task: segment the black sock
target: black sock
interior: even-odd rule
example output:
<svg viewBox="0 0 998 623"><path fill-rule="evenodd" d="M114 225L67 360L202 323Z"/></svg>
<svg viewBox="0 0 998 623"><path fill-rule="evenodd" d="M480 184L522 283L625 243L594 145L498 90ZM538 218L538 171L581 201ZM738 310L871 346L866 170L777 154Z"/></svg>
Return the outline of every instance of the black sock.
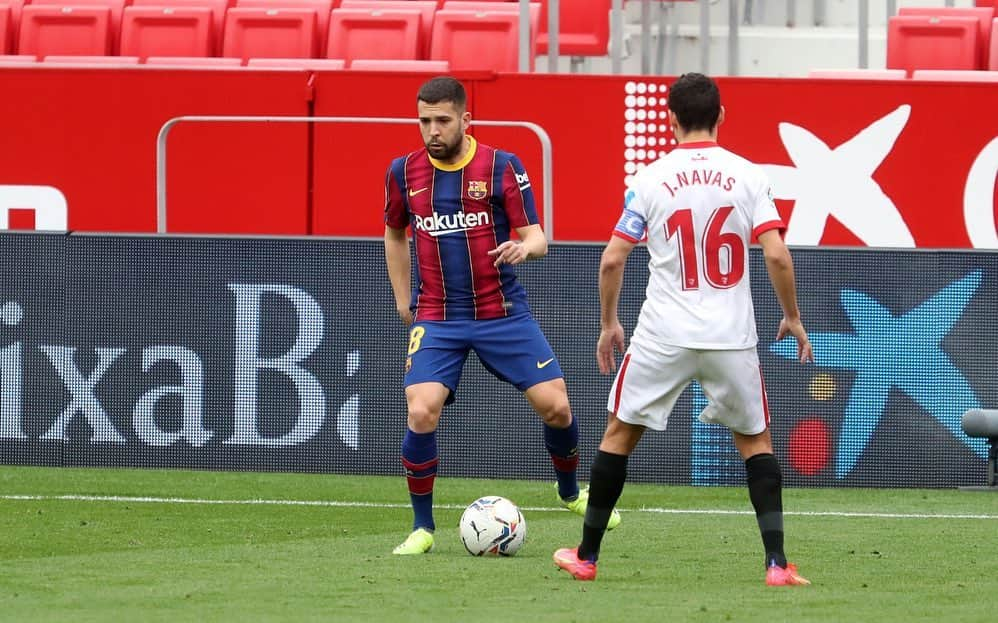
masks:
<svg viewBox="0 0 998 623"><path fill-rule="evenodd" d="M626 474L628 456L609 453L599 450L594 458L589 486L589 498L583 528L582 541L578 549L579 559L597 560L604 533L613 509L623 490Z"/></svg>
<svg viewBox="0 0 998 623"><path fill-rule="evenodd" d="M782 480L780 465L773 454L765 453L754 455L745 461L748 486L751 501L756 513L758 524L766 554L766 567L774 564L785 567L787 562L784 550L784 536L781 488Z"/></svg>

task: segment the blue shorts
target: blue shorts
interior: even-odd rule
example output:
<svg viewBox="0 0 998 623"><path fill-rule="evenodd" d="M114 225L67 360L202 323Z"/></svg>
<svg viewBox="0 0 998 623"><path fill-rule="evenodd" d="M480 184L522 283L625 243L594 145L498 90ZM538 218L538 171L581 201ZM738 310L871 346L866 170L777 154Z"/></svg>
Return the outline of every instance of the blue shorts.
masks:
<svg viewBox="0 0 998 623"><path fill-rule="evenodd" d="M528 312L511 317L486 320L423 321L414 323L410 330L404 386L427 382L440 382L452 391L446 402L452 403L468 353L473 349L486 369L498 378L513 385L521 392L539 383L563 377L559 364L550 346L537 323Z"/></svg>

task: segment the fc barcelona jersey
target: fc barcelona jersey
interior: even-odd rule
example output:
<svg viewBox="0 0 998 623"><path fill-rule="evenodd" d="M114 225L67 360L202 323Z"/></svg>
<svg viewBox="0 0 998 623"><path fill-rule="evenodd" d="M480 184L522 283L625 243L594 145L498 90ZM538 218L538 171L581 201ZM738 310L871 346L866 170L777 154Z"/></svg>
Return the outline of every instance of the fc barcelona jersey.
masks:
<svg viewBox="0 0 998 623"><path fill-rule="evenodd" d="M477 142L471 136L467 156L455 164L446 164L431 158L425 148L394 160L386 175L385 223L398 230L410 226L415 250L415 275L413 306L418 320L490 319L511 316L528 310L525 291L517 280L512 266L504 264L497 268L488 252L509 239L512 229L539 223L529 180L519 159L514 155Z"/></svg>

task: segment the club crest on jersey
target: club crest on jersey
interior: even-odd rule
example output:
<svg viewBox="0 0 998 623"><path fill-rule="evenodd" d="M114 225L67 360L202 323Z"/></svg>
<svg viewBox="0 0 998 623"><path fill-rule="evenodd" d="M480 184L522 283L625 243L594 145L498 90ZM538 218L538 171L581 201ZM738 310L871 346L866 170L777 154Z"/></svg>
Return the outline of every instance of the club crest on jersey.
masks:
<svg viewBox="0 0 998 623"><path fill-rule="evenodd" d="M482 200L488 195L488 189L487 182L483 180L470 180L468 183L468 187L467 192L469 197L475 200Z"/></svg>

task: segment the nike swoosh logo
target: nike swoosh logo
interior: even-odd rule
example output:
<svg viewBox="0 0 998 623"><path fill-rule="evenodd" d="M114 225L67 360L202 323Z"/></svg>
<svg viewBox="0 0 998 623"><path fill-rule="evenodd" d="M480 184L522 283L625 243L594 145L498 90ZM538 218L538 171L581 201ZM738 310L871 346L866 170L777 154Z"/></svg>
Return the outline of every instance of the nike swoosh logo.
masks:
<svg viewBox="0 0 998 623"><path fill-rule="evenodd" d="M428 186L420 189L410 189L408 192L409 197L412 197L421 193L427 190L428 190Z"/></svg>
<svg viewBox="0 0 998 623"><path fill-rule="evenodd" d="M537 369L541 369L545 367L549 364L554 361L554 358L551 358L543 362L539 362L541 361L536 362Z"/></svg>

